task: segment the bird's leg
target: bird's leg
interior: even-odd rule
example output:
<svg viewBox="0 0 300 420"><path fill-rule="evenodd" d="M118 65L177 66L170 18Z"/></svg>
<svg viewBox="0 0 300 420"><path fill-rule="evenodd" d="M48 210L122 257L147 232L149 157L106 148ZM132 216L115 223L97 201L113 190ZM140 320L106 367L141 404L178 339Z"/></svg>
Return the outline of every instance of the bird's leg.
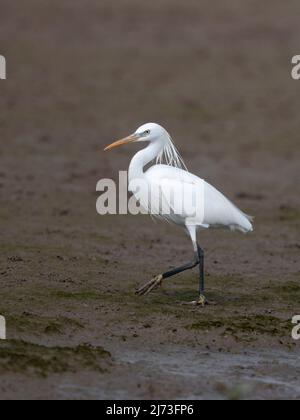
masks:
<svg viewBox="0 0 300 420"><path fill-rule="evenodd" d="M189 263L177 268L175 268L163 274L159 275L155 277L136 291L136 294L141 296L149 294L150 292L154 290L162 284L163 280L171 277L182 272L195 268L199 263L199 258L198 251L195 256L195 260L193 262Z"/></svg>
<svg viewBox="0 0 300 420"><path fill-rule="evenodd" d="M180 273L194 268L199 265L199 299L185 304L199 306L212 305L216 304L214 302L210 302L206 299L205 294L205 281L204 258L204 252L198 244L197 246L197 250L195 254L195 260L192 262L187 264L171 270L155 277L140 288L136 292L137 295L147 295L151 292L157 288L162 285L163 280L171 277L176 275Z"/></svg>
<svg viewBox="0 0 300 420"><path fill-rule="evenodd" d="M207 300L205 294L205 281L204 252L202 248L198 245L197 246L197 251L199 262L199 299L195 301L184 303L186 305L202 306L209 305L215 305L215 303Z"/></svg>
<svg viewBox="0 0 300 420"><path fill-rule="evenodd" d="M205 293L205 273L204 256L204 252L202 248L198 245L197 244L198 249L199 263L199 275L200 273L199 280L199 298L197 301L193 302L192 303L197 306L214 305L216 305L216 303L212 301L208 301L206 298Z"/></svg>
<svg viewBox="0 0 300 420"><path fill-rule="evenodd" d="M202 306L204 306L207 302L205 295L205 279L204 260L204 252L202 248L198 245L197 246L198 250L199 264L199 299L196 304Z"/></svg>

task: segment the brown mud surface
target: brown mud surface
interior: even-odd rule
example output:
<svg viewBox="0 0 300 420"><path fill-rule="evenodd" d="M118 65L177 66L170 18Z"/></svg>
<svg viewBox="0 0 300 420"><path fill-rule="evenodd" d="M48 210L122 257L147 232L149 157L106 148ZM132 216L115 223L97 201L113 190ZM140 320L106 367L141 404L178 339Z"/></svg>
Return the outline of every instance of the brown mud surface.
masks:
<svg viewBox="0 0 300 420"><path fill-rule="evenodd" d="M135 0L41 1L1 2L0 27L0 53L7 57L9 79L0 82L0 197L0 250L1 314L6 317L8 340L0 343L0 398L68 398L154 398L300 398L300 343L291 339L292 317L300 312L300 291L299 105L300 83L291 79L291 57L300 51L299 1L224 1L217 4L204 0L142 2ZM191 171L214 184L246 211L255 216L255 232L248 236L220 231L204 231L199 239L206 252L207 289L209 298L217 302L217 306L198 308L182 306L179 302L196 299L198 273L192 272L177 277L147 298L136 298L134 288L167 268L190 260L192 249L188 238L178 228L154 222L148 217L98 216L95 209L97 180L106 177L117 179L119 170L126 170L136 147L130 147L106 155L101 151L105 145L148 121L159 122L168 128Z"/></svg>

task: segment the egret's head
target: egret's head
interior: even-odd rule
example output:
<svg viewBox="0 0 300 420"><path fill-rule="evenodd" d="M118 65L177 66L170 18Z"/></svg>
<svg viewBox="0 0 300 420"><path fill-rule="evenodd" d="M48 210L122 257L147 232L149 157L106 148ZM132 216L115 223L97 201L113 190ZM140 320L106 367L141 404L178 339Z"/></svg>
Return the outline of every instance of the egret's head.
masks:
<svg viewBox="0 0 300 420"><path fill-rule="evenodd" d="M156 160L157 164L161 164L165 163L166 165L175 167L187 170L186 166L178 151L173 143L171 138L167 131L161 126L155 123L147 123L138 128L134 133L127 137L123 139L117 141L105 148L105 151L127 144L131 143L144 142L155 143L159 146L158 149L157 159Z"/></svg>
<svg viewBox="0 0 300 420"><path fill-rule="evenodd" d="M138 141L143 141L150 142L162 139L162 138L166 137L167 133L165 129L161 126L159 124L153 123L147 123L138 128L136 132L135 133L138 137Z"/></svg>
<svg viewBox="0 0 300 420"><path fill-rule="evenodd" d="M106 147L105 151L127 144L131 143L140 142L153 142L165 139L168 140L168 134L164 128L159 125L155 123L147 123L138 128L135 132L129 136L121 140L119 140Z"/></svg>

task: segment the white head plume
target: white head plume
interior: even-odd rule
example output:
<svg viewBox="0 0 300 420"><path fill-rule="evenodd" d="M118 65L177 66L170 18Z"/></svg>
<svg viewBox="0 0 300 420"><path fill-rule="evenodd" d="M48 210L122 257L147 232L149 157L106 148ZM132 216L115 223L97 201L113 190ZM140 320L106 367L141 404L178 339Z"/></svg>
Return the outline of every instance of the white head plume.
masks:
<svg viewBox="0 0 300 420"><path fill-rule="evenodd" d="M169 166L171 166L182 169L187 170L185 163L178 150L174 144L170 135L166 132L168 139L163 149L157 158L156 164L165 164Z"/></svg>
<svg viewBox="0 0 300 420"><path fill-rule="evenodd" d="M136 133L140 136L140 141L150 141L148 142L162 141L163 147L156 160L156 164L166 164L166 165L182 169L187 171L187 168L178 150L174 144L172 139L168 132L161 126L155 123L149 123L142 126L138 129Z"/></svg>

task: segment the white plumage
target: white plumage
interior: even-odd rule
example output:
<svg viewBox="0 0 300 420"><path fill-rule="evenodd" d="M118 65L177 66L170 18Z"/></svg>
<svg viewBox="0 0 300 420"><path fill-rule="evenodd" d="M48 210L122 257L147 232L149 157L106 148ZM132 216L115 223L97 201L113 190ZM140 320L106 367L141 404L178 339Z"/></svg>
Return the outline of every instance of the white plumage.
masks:
<svg viewBox="0 0 300 420"><path fill-rule="evenodd" d="M161 206L166 210L159 215L164 218L185 227L187 216L186 214L181 214L172 215L171 202L165 202L164 198L173 195L177 202L184 199L181 193L184 189L184 184L192 185L195 190L202 188L202 182L204 182L204 203L199 203L199 206L204 204L204 219L195 224L195 228L223 227L244 232L252 231L251 217L245 214L241 211L229 200L220 192L212 186L189 172L183 160L174 145L169 134L160 126L156 124L150 123L139 128L135 134L139 137L139 141L150 141L148 147L136 154L131 163L129 169L129 187L143 207L151 213L151 208L156 209ZM148 190L144 191L140 190L136 192L130 186L137 180L145 180L148 185ZM154 183L163 193L160 203L157 196L152 196L148 201L148 191L150 192ZM144 168L155 159L157 157L157 163L144 172ZM167 194L166 188L169 188L169 193Z"/></svg>
<svg viewBox="0 0 300 420"><path fill-rule="evenodd" d="M251 217L247 215L240 210L218 190L208 183L204 181L204 220L199 222L198 227L211 228L222 227L234 230L239 230L245 233L252 231ZM144 175L149 184L154 183L159 185L163 179L165 187L167 180L170 186L170 190L175 192L176 200L182 200L181 196L176 195L176 191L181 191L185 188L181 184L191 184L195 189L203 187L199 184L202 180L187 171L178 168L165 165L155 165L146 171ZM187 216L183 215L177 215L177 223L181 225L185 225L185 221ZM138 192L136 197L139 199Z"/></svg>
<svg viewBox="0 0 300 420"><path fill-rule="evenodd" d="M252 218L241 211L235 205L213 186L189 172L184 162L167 131L158 124L149 123L142 126L132 135L109 146L106 150L132 142L145 142L149 143L147 147L137 153L131 161L129 169L129 188L144 209L150 214L186 228L192 240L196 254L200 249L197 244L197 231L201 228L227 228L233 230L238 230L245 233L252 231ZM192 219L185 209L193 206L200 210ZM157 161L148 170L147 167L152 161ZM190 194L182 193L189 190ZM150 290L154 289L150 284Z"/></svg>

